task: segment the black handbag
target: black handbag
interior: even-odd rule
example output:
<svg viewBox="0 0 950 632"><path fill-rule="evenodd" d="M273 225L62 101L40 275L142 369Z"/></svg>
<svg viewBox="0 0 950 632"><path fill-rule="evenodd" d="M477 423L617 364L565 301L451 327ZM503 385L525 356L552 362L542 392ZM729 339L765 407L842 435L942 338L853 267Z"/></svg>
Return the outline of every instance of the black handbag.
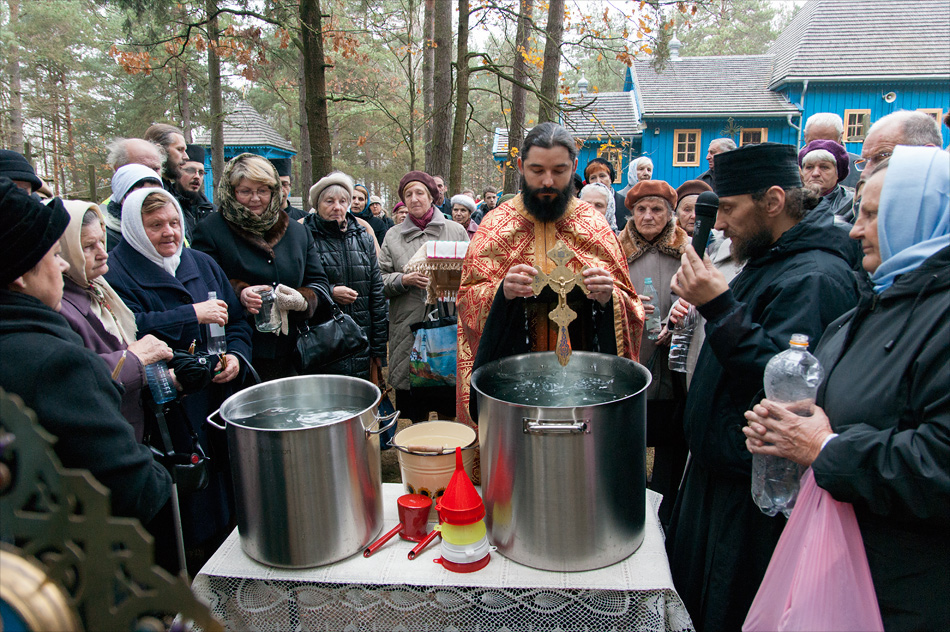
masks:
<svg viewBox="0 0 950 632"><path fill-rule="evenodd" d="M350 316L342 312L337 305L333 302L331 316L321 323L305 323L299 328L293 360L298 373L304 374L317 372L323 367L357 355L366 351L369 347L369 341L362 329Z"/></svg>

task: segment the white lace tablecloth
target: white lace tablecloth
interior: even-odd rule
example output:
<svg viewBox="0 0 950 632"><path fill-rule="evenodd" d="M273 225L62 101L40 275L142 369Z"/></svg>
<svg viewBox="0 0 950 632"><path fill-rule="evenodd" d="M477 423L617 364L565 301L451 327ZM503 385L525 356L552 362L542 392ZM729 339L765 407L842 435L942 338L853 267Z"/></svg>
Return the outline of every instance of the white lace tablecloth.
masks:
<svg viewBox="0 0 950 632"><path fill-rule="evenodd" d="M661 497L648 490L645 535L642 546L626 560L599 570L569 573L544 571L526 567L494 553L487 567L471 574L452 573L432 561L440 555L438 538L412 562L406 556L414 544L395 537L368 559L358 554L335 564L309 569L280 569L260 564L243 554L236 529L195 577L192 591L208 602L213 614L233 630L398 631L402 632L515 631L693 630L692 623L678 594L674 591L661 530L655 514ZM384 522L383 534L397 524L396 499L405 492L400 484L383 484Z"/></svg>

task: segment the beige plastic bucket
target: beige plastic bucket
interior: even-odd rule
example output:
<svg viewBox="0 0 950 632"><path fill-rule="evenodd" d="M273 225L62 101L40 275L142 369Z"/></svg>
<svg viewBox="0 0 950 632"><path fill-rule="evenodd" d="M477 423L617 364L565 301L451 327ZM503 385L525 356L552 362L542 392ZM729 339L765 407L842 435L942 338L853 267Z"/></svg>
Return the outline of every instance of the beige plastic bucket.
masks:
<svg viewBox="0 0 950 632"><path fill-rule="evenodd" d="M467 474L472 478L477 434L475 430L463 423L438 420L418 423L398 431L392 441L393 447L397 449L402 479L407 493L421 494L433 499L433 513L435 509L435 501L443 495L455 469L455 447L463 447L463 466Z"/></svg>

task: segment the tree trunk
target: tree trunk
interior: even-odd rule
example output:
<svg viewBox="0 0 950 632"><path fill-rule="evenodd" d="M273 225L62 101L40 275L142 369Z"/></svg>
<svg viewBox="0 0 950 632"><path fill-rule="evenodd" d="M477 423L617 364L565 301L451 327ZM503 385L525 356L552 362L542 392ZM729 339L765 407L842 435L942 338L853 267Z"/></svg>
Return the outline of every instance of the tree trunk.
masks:
<svg viewBox="0 0 950 632"><path fill-rule="evenodd" d="M433 83L434 67L434 0L425 0L424 8L423 31L424 42L423 53L423 115L425 168L430 173L433 138L432 131L432 115L434 96L434 87Z"/></svg>
<svg viewBox="0 0 950 632"><path fill-rule="evenodd" d="M451 121L453 92L452 88L451 49L453 31L452 26L452 3L446 0L435 3L434 22L434 37L433 108L431 121L432 131L432 139L431 162L427 156L427 170L430 175L441 175L445 180L449 180L449 171L451 160Z"/></svg>
<svg viewBox="0 0 950 632"><path fill-rule="evenodd" d="M322 35L322 12L319 0L300 0L300 17L303 45L306 98L306 110L313 163L311 172L314 182L332 171L332 156L331 152L325 77L326 67Z"/></svg>
<svg viewBox="0 0 950 632"><path fill-rule="evenodd" d="M416 91L416 78L414 66L414 58L412 52L412 43L417 36L415 19L416 13L416 6L414 0L410 0L407 14L408 26L406 36L406 75L408 86L409 107L408 134L406 138L410 161L409 169L412 171L417 169L416 146L416 136L417 132L416 119L417 100Z"/></svg>
<svg viewBox="0 0 950 632"><path fill-rule="evenodd" d="M24 144L22 105L22 92L20 75L19 52L16 33L20 0L8 0L9 14L9 21L6 29L13 31L7 51L8 59L7 71L10 85L10 110L8 118L10 147L18 151L22 151Z"/></svg>
<svg viewBox="0 0 950 632"><path fill-rule="evenodd" d="M217 52L219 32L217 16L209 19L208 26L209 37L208 54L208 61L211 131L211 143L213 182L213 195L217 192L219 181L224 168L223 105L220 68L220 60ZM206 0L206 10L209 17L215 15L217 8L215 0Z"/></svg>
<svg viewBox="0 0 950 632"><path fill-rule="evenodd" d="M181 117L181 126L186 143L191 144L193 139L192 136L192 124L189 97L189 89L186 66L180 62L176 62L176 71L177 87L179 106Z"/></svg>
<svg viewBox="0 0 950 632"><path fill-rule="evenodd" d="M463 163L464 147L466 142L467 122L469 111L469 79L468 58L469 0L458 0L458 32L456 74L456 102L451 151L451 159L449 176L449 191L461 191L463 178Z"/></svg>
<svg viewBox="0 0 950 632"><path fill-rule="evenodd" d="M558 96L557 91L559 76L559 66L561 55L561 49L565 8L565 0L550 0L546 30L546 41L543 60L543 67L539 100L540 100L538 122L557 122L558 116Z"/></svg>
<svg viewBox="0 0 950 632"><path fill-rule="evenodd" d="M511 111L511 118L509 126L508 141L509 149L505 164L504 192L515 194L520 188L520 175L517 169L516 162L517 153L511 149L519 149L524 135L524 124L526 112L526 90L518 85L512 84ZM527 82L528 76L527 66L524 57L529 45L528 37L533 6L533 0L520 0L520 6L515 45L515 53L513 65L513 79L523 84Z"/></svg>
<svg viewBox="0 0 950 632"><path fill-rule="evenodd" d="M60 84L62 92L62 99L64 111L64 119L67 135L69 166L70 175L72 179L72 187L77 188L82 178L76 159L76 146L74 141L72 120L68 89L66 84L65 73L60 73Z"/></svg>
<svg viewBox="0 0 950 632"><path fill-rule="evenodd" d="M306 92L304 67L305 61L302 52L299 57L298 74L299 109L299 134L300 144L298 156L300 157L299 166L299 179L301 194L303 198L302 206L304 210L309 210L307 198L310 188L314 182L313 177L311 149L309 133L309 128L306 107Z"/></svg>

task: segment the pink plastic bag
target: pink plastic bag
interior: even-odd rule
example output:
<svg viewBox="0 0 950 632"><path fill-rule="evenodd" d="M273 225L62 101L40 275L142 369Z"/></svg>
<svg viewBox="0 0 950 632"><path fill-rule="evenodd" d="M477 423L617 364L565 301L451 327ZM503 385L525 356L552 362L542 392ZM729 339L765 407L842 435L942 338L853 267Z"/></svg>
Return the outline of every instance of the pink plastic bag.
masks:
<svg viewBox="0 0 950 632"><path fill-rule="evenodd" d="M818 487L810 467L802 478L799 497L772 557L765 575L742 628L743 632L834 631L880 632L884 630L860 531L851 504L836 501L830 493Z"/></svg>

